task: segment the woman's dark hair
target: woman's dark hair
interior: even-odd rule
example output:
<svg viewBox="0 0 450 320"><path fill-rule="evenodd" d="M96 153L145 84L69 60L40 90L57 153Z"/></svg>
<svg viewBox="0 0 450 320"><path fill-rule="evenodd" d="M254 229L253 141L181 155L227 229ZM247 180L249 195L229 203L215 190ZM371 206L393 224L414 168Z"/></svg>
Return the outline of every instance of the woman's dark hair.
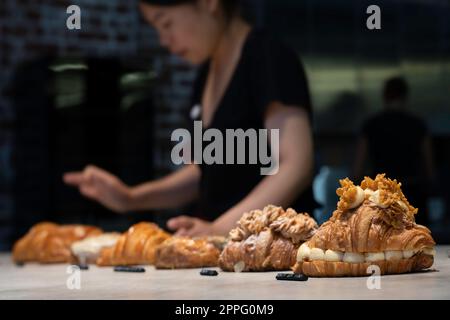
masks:
<svg viewBox="0 0 450 320"><path fill-rule="evenodd" d="M222 8L223 8L225 15L226 19L229 20L233 17L238 14L240 14L240 0L220 0ZM177 5L182 4L187 4L191 3L193 4L198 0L140 0L143 2L149 4L165 6Z"/></svg>

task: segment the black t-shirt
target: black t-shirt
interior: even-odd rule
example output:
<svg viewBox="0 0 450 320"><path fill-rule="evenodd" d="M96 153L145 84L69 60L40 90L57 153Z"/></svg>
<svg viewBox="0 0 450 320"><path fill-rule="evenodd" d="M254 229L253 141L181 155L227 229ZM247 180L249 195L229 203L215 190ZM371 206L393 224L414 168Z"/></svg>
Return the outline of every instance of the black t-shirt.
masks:
<svg viewBox="0 0 450 320"><path fill-rule="evenodd" d="M406 184L410 180L417 182L421 180L424 170L423 152L420 150L424 139L427 134L427 129L425 123L419 118L402 110L386 110L372 117L363 125L362 134L367 138L369 155L373 166L377 172L384 172L389 176L394 177Z"/></svg>
<svg viewBox="0 0 450 320"><path fill-rule="evenodd" d="M234 73L222 98L218 105L211 121L210 128L218 129L226 137L225 129L264 129L264 118L265 112L270 103L276 101L292 106L297 106L305 109L311 117L311 106L306 77L301 63L296 53L262 30L252 30L247 37L242 50L241 56ZM198 215L206 219L213 220L246 197L265 176L260 175L261 164L214 164L210 165L200 164L201 176L199 210ZM192 105L200 105L210 63L205 63L200 69L194 89ZM296 210L311 212L316 206L310 186L292 205ZM196 120L202 119L199 113Z"/></svg>

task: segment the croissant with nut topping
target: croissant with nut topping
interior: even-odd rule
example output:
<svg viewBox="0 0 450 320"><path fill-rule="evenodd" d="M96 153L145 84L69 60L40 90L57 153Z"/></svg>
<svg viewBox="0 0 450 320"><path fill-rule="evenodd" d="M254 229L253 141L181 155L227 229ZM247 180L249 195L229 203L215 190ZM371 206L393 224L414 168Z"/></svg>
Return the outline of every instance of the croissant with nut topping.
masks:
<svg viewBox="0 0 450 320"><path fill-rule="evenodd" d="M219 260L219 264L222 269L226 271L258 271L285 270L291 268L295 263L296 253L299 245L310 238L317 228L316 222L307 214L299 214L292 209L284 210L280 207L270 205L261 210L255 210L244 214L238 223L238 226L230 232L230 239L220 256Z"/></svg>
<svg viewBox="0 0 450 320"><path fill-rule="evenodd" d="M433 265L435 250L435 243L428 228L415 223L414 215L419 211L409 204L401 189L401 184L394 180L386 178L384 174L378 174L374 180L366 176L360 186L356 186L348 178L340 180L341 188L337 189L337 193L340 198L337 207L329 221L325 222L310 240L306 242L298 248L297 261L293 269L295 273L302 273L308 276L323 277L354 276L367 276L373 273L368 271L370 265L378 265L381 274L394 274L411 272L429 268Z"/></svg>
<svg viewBox="0 0 450 320"><path fill-rule="evenodd" d="M16 263L34 262L45 263L67 263L71 261L72 257L70 246L75 242L93 236L101 234L102 230L92 226L76 225L58 225L54 223L47 222L43 222L37 224L31 228L27 234L20 239L14 244L12 256Z"/></svg>
<svg viewBox="0 0 450 320"><path fill-rule="evenodd" d="M114 246L103 249L97 259L96 264L100 266L136 265L150 265L155 263L155 254L157 246L171 236L156 225L156 224L144 222L133 225L133 226L120 236Z"/></svg>
<svg viewBox="0 0 450 320"><path fill-rule="evenodd" d="M225 244L225 238L221 237L185 238L187 237L171 237L164 241L156 250L156 256L155 267L159 269L199 268L204 267L214 267L218 266L218 259L224 244Z"/></svg>

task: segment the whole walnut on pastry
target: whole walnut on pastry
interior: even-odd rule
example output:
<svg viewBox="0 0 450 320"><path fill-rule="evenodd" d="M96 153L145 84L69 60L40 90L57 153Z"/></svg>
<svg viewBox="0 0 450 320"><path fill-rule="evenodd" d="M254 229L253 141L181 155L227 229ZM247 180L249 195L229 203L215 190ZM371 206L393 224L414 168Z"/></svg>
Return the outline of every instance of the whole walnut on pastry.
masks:
<svg viewBox="0 0 450 320"><path fill-rule="evenodd" d="M102 230L92 226L76 225L58 225L54 223L47 222L43 222L37 224L30 229L28 233L16 242L13 247L12 258L17 263L33 262L46 263L69 263L72 258L70 247L74 242L93 236L101 234Z"/></svg>
<svg viewBox="0 0 450 320"><path fill-rule="evenodd" d="M299 214L292 209L284 210L280 207L270 205L261 210L254 210L244 214L238 223L238 226L230 232L229 241L220 256L219 260L219 264L222 269L226 271L257 271L284 270L288 269L294 265L298 246L312 236L317 228L316 222L307 214Z"/></svg>
<svg viewBox="0 0 450 320"><path fill-rule="evenodd" d="M138 265L152 265L155 261L155 255L157 246L170 237L170 234L159 228L156 224L145 222L141 222L131 227L119 237L114 246L102 249L98 258L97 259L96 264L100 266Z"/></svg>
<svg viewBox="0 0 450 320"><path fill-rule="evenodd" d="M348 276L366 276L372 274L368 269L370 265L378 265L381 274L390 274L411 272L429 268L433 263L434 249L435 243L428 228L416 224L414 217L418 210L410 205L401 189L401 184L380 174L374 179L366 177L359 186L355 186L348 178L340 181L341 187L336 191L340 198L336 210L330 219L322 225L313 237L299 248L294 272L319 277Z"/></svg>

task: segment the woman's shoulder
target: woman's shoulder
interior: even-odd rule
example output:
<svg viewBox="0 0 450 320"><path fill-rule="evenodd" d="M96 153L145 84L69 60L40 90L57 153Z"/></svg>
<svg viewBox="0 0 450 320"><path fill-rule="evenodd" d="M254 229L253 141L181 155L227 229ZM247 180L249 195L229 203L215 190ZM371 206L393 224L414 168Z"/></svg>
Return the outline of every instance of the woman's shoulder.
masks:
<svg viewBox="0 0 450 320"><path fill-rule="evenodd" d="M267 71L266 73L278 73L288 75L294 73L303 73L303 63L298 52L292 47L277 36L264 29L256 29L251 31L247 39L243 53L244 64L249 68L249 72L263 73Z"/></svg>
<svg viewBox="0 0 450 320"><path fill-rule="evenodd" d="M259 108L261 114L263 114L270 103L276 101L288 105L304 107L309 113L311 103L305 70L298 54L295 50L287 45L277 37L270 33L264 30L252 30L247 39L246 46L244 50L244 68L246 71L246 79L251 92Z"/></svg>

